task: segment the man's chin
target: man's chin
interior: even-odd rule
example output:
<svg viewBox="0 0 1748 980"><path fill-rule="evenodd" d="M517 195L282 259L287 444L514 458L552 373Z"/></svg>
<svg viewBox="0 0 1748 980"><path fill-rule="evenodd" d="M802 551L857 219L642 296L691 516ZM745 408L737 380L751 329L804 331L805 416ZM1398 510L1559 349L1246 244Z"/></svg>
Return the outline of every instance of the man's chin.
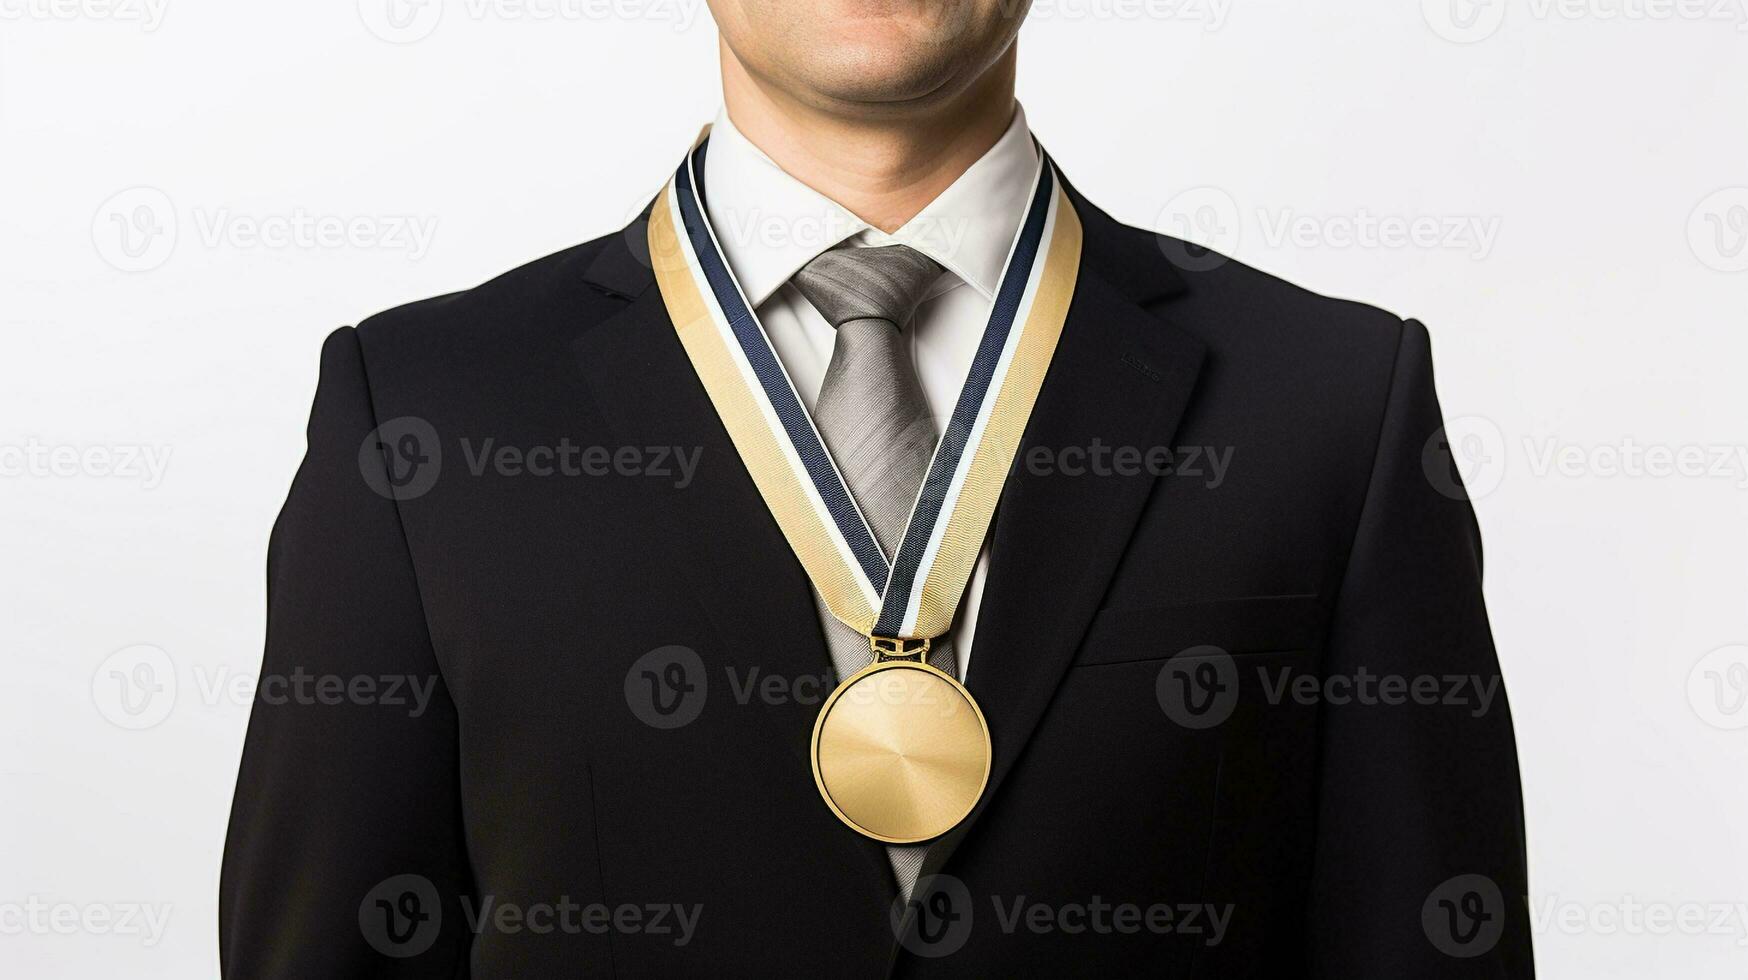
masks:
<svg viewBox="0 0 1748 980"><path fill-rule="evenodd" d="M841 106L898 107L925 104L950 94L955 76L952 65L933 62L917 63L914 48L910 50L910 58L892 57L870 48L865 47L845 54L815 73L813 89L823 98Z"/></svg>

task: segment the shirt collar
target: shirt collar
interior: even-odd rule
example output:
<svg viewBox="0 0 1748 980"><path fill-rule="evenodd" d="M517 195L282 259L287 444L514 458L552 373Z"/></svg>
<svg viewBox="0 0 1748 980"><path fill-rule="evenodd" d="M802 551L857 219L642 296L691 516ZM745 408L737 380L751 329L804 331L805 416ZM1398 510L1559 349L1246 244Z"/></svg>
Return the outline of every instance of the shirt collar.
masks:
<svg viewBox="0 0 1748 980"><path fill-rule="evenodd" d="M992 301L1014 238L1023 219L1040 159L1021 110L1017 105L1012 122L997 143L912 219L890 235L875 229L840 205L786 173L736 129L724 110L715 121L705 162L706 206L718 241L750 305L759 306L815 256L850 238L867 245L905 244L930 257Z"/></svg>

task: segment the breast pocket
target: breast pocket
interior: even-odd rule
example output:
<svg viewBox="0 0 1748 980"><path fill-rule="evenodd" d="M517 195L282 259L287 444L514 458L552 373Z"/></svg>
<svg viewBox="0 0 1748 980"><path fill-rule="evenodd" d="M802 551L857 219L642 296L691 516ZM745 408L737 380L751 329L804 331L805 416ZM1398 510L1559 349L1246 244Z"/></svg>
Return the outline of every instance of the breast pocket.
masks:
<svg viewBox="0 0 1748 980"><path fill-rule="evenodd" d="M1321 647L1326 621L1322 604L1316 593L1246 597L1133 608L1102 609L1095 617L1074 665L1085 666L1163 661L1171 658L1209 656L1218 651L1230 655L1312 652Z"/></svg>

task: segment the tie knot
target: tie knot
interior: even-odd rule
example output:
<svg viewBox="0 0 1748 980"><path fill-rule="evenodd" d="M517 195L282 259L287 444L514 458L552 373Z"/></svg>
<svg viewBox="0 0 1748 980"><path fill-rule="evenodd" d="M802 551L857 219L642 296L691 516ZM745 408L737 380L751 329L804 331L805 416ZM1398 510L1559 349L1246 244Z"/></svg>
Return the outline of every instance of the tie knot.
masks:
<svg viewBox="0 0 1748 980"><path fill-rule="evenodd" d="M866 248L838 247L816 256L791 279L795 286L835 329L854 320L877 319L889 322L899 330L910 320L928 287L941 275L942 267L918 251L904 244Z"/></svg>

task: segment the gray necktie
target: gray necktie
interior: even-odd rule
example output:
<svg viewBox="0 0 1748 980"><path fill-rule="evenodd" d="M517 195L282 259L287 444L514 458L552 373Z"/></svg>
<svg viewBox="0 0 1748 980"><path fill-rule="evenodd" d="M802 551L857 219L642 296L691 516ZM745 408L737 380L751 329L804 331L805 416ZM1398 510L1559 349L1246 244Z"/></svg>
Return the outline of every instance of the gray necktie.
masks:
<svg viewBox="0 0 1748 980"><path fill-rule="evenodd" d="M899 543L938 438L910 353L910 341L904 332L926 290L942 272L940 265L906 245L866 248L838 248L818 255L793 277L792 283L837 331L832 354L813 412L814 423L883 550L891 559ZM832 616L816 590L815 595L835 669L841 681L873 661L868 639ZM908 902L928 845L888 846L887 850L902 896ZM956 677L956 662L949 638L943 635L932 644L927 663Z"/></svg>

